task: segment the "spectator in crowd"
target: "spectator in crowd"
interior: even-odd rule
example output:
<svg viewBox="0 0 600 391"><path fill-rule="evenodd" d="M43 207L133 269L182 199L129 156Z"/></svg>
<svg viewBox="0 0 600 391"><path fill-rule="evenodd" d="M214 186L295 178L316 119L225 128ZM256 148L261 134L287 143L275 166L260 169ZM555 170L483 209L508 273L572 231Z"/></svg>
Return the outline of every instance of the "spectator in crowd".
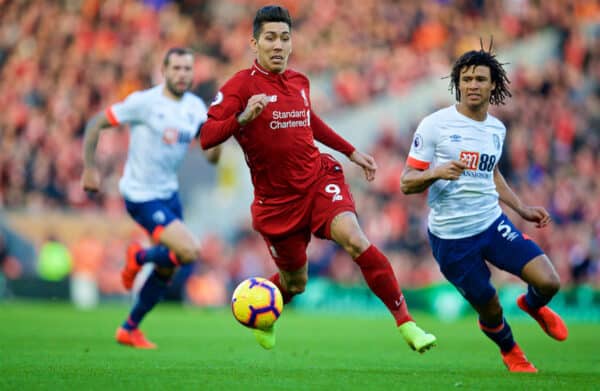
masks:
<svg viewBox="0 0 600 391"><path fill-rule="evenodd" d="M471 48L471 36L492 35L500 48L551 27L561 35L557 58L534 71L511 64L509 68L515 94L509 104L492 113L511 128L501 169L516 192L548 206L556 227L532 234L554 262L563 282L572 282L570 255L578 244L568 232L585 229L592 244L600 242L600 123L600 40L598 36L599 2L582 0L535 2L531 1L461 2L406 2L363 0L344 2L305 0L284 2L298 22L292 66L313 76L313 102L324 111L356 106L385 95L401 95L423 77L444 75L453 57ZM101 208L112 215L125 213L115 185L125 160L128 138L125 132L105 132L98 147L98 165L107 187L100 196L89 199L77 183L82 164L81 145L85 119L100 109L158 81L160 58L168 46L194 44L199 52L195 72L195 90L206 98L214 95L214 89L249 61L245 35L250 27L244 17L256 7L255 1L183 2L126 0L86 0L79 2L3 2L0 8L0 119L0 207L43 211L54 207L84 210ZM405 138L413 129L398 129L388 123L371 151L381 167L378 179L366 189L347 171L367 235L387 253L403 287L418 286L440 280L421 230L425 201L421 196L410 199L398 193L398 179L410 142ZM222 269L233 268L240 256L233 241L222 262ZM103 269L100 288L112 292L120 291ZM588 275L589 282L599 285L599 273ZM261 238L244 237L245 248ZM511 215L520 229L524 222ZM359 276L349 273L346 278L357 280ZM335 250L327 259L335 260Z"/></svg>

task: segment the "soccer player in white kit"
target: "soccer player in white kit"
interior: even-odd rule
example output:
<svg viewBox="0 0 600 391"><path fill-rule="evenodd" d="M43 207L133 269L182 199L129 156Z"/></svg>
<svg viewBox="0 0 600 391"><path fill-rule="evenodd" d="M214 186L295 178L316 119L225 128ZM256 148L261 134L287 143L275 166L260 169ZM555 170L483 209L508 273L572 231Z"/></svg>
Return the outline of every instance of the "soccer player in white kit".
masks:
<svg viewBox="0 0 600 391"><path fill-rule="evenodd" d="M95 153L100 133L103 129L128 123L130 130L130 142L124 173L119 183L119 189L124 198L127 210L133 219L145 229L152 238L155 245L145 249L135 242L128 246L125 266L121 273L122 281L126 289L131 289L134 279L144 263L151 262L155 264L154 270L142 287L139 296L128 317L116 333L116 340L121 344L144 349L156 348L155 344L147 340L138 327L143 318L163 297L176 266L193 262L199 258L199 243L182 221L182 209L178 194L177 171L192 140L198 136L200 127L207 120L207 108L201 99L189 92L193 79L193 53L188 48L170 48L164 57L162 69L165 83L149 89L132 93L124 101L112 105L89 120L86 126L84 140L84 168L81 181L85 191L97 192L100 186L100 176L95 164ZM221 150L217 147L204 152L210 163L217 163Z"/></svg>
<svg viewBox="0 0 600 391"><path fill-rule="evenodd" d="M501 156L506 130L503 123L488 113L489 104L503 104L506 97L510 95L507 75L491 50L470 51L462 55L454 64L450 78L450 90L455 92L457 104L442 109L424 118L416 130L401 181L402 191L406 194L419 193L429 189L428 202L430 209L428 224L430 242L434 256L443 274L460 292L479 314L479 326L484 333L499 346L504 363L510 372L538 372L514 341L510 326L506 321L495 289L490 283L490 272L485 260L523 279L528 285L528 292L517 299L518 306L534 318L548 335L560 341L567 339L568 330L561 318L547 306L560 287L559 278L550 260L532 240L516 228L502 211L498 199L526 220L535 223L539 229L550 223L550 216L543 207L525 205L507 184L497 165Z"/></svg>

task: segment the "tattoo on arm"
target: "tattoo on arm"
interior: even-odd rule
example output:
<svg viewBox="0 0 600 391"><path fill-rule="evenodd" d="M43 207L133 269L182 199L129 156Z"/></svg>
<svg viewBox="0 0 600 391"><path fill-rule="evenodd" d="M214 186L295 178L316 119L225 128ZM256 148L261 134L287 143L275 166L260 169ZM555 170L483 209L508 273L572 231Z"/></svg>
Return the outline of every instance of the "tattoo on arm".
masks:
<svg viewBox="0 0 600 391"><path fill-rule="evenodd" d="M95 164L95 154L101 130L102 130L111 126L105 114L103 113L98 113L87 122L84 133L84 165L87 167L93 167Z"/></svg>

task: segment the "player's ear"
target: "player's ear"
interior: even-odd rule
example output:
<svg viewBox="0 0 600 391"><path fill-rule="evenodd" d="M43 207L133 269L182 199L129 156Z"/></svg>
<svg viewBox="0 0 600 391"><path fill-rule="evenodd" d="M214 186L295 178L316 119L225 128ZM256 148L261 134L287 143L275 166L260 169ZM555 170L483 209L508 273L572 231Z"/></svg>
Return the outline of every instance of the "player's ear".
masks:
<svg viewBox="0 0 600 391"><path fill-rule="evenodd" d="M258 42L256 38L252 37L250 40L250 45L251 49L254 54L258 53L258 46L257 48Z"/></svg>

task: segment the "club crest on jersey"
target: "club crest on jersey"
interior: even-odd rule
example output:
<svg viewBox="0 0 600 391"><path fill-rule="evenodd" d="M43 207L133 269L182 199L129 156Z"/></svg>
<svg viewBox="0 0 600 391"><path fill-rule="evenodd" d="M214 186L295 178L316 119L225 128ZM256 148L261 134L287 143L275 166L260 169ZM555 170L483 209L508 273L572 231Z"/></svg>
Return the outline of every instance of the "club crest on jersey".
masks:
<svg viewBox="0 0 600 391"><path fill-rule="evenodd" d="M224 97L223 93L220 91L218 91L215 97L211 103L210 106L214 106L219 104L223 101Z"/></svg>
<svg viewBox="0 0 600 391"><path fill-rule="evenodd" d="M309 105L309 104L306 93L304 89L302 89L301 88L300 93L304 101L305 106L308 107Z"/></svg>
<svg viewBox="0 0 600 391"><path fill-rule="evenodd" d="M493 134L493 139L494 145L497 151L498 150L500 149L500 139L498 135L497 134Z"/></svg>
<svg viewBox="0 0 600 391"><path fill-rule="evenodd" d="M422 148L423 144L422 136L419 134L415 134L414 140L413 141L413 145L415 150L419 150Z"/></svg>

